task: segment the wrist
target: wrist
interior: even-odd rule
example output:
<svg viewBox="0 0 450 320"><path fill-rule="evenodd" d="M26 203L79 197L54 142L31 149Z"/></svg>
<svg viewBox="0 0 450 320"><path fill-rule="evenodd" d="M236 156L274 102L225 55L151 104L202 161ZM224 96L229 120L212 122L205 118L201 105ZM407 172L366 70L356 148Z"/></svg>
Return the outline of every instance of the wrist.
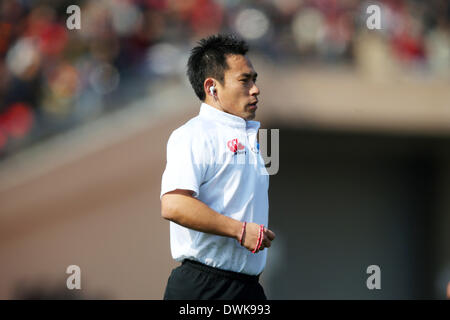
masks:
<svg viewBox="0 0 450 320"><path fill-rule="evenodd" d="M242 226L239 239L238 242L239 242L241 246L243 246L244 240L246 229L247 222L244 221L242 224Z"/></svg>
<svg viewBox="0 0 450 320"><path fill-rule="evenodd" d="M240 242L242 231L243 222L236 220L235 227L234 225L234 230L233 235L234 233L234 239L236 239L236 241Z"/></svg>

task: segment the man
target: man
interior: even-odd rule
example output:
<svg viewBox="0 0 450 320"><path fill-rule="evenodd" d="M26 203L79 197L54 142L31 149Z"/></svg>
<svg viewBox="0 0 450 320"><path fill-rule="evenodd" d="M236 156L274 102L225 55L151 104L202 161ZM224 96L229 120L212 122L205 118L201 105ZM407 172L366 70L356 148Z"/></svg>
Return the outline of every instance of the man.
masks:
<svg viewBox="0 0 450 320"><path fill-rule="evenodd" d="M170 221L170 237L172 257L183 264L173 270L168 280L164 299L267 299L258 277L265 267L267 251L275 237L274 233L268 229L268 175L259 151L257 135L260 124L254 120L260 91L255 83L257 74L246 54L248 50L246 43L232 36L216 35L201 40L198 46L192 49L188 64L188 76L195 93L202 102L199 115L171 133L167 146L167 164L162 178L161 205L162 217Z"/></svg>

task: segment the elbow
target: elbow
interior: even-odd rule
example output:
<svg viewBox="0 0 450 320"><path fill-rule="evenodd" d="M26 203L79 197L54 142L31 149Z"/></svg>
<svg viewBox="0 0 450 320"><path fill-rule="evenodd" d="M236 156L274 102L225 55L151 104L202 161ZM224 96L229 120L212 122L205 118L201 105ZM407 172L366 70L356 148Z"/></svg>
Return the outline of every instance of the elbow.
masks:
<svg viewBox="0 0 450 320"><path fill-rule="evenodd" d="M161 200L161 214L162 218L163 218L170 221L174 221L176 212L176 210L172 203L164 196L163 196Z"/></svg>
<svg viewBox="0 0 450 320"><path fill-rule="evenodd" d="M185 219L184 220L185 212L184 214L185 208L189 206L187 200L191 198L193 191L185 190L177 190L169 192L163 195L161 199L161 215L164 219L178 223L182 223Z"/></svg>

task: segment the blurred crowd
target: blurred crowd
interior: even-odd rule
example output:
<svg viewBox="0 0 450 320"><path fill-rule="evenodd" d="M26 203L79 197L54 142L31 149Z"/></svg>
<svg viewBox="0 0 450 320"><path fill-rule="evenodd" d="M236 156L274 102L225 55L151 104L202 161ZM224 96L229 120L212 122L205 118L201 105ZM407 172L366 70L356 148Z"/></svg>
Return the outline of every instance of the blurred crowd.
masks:
<svg viewBox="0 0 450 320"><path fill-rule="evenodd" d="M374 33L399 66L419 68L428 74L449 76L450 70L450 6L447 0L416 1L410 0L359 1L355 0L150 0L58 0L0 0L0 160L13 152L61 131L102 115L108 111L126 107L134 99L150 92L153 83L162 79L178 79L185 81L185 64L191 47L202 37L219 32L230 32L238 34L249 42L252 51L266 56L276 64L294 63L355 64L358 42L367 34ZM369 16L365 9L371 4L377 4L381 9L381 30L368 32L366 21ZM81 29L68 30L66 23L70 15L66 10L70 5L78 5L81 10Z"/></svg>

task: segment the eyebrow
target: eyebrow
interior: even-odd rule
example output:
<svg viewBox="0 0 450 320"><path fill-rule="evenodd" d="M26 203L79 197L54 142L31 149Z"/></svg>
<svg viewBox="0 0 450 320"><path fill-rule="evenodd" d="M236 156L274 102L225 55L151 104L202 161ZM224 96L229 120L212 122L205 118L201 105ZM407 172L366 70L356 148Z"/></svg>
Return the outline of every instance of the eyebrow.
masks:
<svg viewBox="0 0 450 320"><path fill-rule="evenodd" d="M257 78L258 74L256 72L254 73L244 73L240 74L239 78L240 77L250 78L252 77Z"/></svg>

